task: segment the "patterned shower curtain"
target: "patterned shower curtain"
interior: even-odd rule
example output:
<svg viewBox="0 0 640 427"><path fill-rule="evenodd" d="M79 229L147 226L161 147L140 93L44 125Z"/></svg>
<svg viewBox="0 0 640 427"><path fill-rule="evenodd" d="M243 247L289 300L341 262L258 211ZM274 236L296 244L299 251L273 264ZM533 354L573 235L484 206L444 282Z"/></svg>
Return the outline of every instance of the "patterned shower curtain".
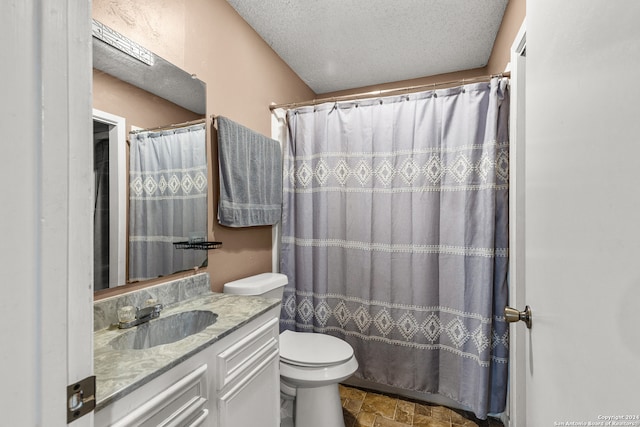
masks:
<svg viewBox="0 0 640 427"><path fill-rule="evenodd" d="M207 238L207 165L205 124L200 124L157 132L151 131L131 134L130 167L129 282L154 278L201 266L207 259L207 251L176 249L173 242L187 241L194 237Z"/></svg>
<svg viewBox="0 0 640 427"><path fill-rule="evenodd" d="M491 82L407 95L298 108L288 111L289 143L284 165L284 202L281 269L288 277L281 318L281 328L335 335L352 344L360 366L355 376L401 389L440 394L471 408L480 419L505 409L508 351L508 329L502 313L507 301L508 227L508 80L493 78Z"/></svg>

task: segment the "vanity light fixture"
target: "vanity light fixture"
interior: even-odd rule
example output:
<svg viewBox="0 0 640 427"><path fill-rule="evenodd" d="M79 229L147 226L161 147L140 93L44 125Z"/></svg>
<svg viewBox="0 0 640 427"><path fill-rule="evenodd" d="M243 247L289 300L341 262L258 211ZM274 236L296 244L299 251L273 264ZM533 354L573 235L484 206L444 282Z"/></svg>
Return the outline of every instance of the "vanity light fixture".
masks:
<svg viewBox="0 0 640 427"><path fill-rule="evenodd" d="M98 21L94 19L92 21L92 36L106 43L124 53L152 67L154 63L154 54L137 43L112 29Z"/></svg>

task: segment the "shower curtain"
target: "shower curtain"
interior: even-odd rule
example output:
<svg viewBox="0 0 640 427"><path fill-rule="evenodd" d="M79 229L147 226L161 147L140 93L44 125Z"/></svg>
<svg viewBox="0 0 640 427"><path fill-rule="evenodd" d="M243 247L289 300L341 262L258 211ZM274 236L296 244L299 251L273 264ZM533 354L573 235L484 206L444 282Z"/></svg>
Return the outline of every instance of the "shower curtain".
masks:
<svg viewBox="0 0 640 427"><path fill-rule="evenodd" d="M472 409L480 419L505 409L508 351L508 328L502 313L507 300L508 212L508 80L492 78L491 82L407 95L298 108L287 112L289 132L284 167L284 194L281 269L288 277L281 318L281 329L326 333L342 338L352 345L360 366L355 376L392 387L444 395Z"/></svg>
<svg viewBox="0 0 640 427"><path fill-rule="evenodd" d="M200 124L175 129L156 132L152 131L131 134L130 159L130 212L129 235L129 281L136 281L159 277L202 265L206 261L207 251L176 249L172 243L188 240L196 236L206 238L207 234L207 168L205 124Z"/></svg>

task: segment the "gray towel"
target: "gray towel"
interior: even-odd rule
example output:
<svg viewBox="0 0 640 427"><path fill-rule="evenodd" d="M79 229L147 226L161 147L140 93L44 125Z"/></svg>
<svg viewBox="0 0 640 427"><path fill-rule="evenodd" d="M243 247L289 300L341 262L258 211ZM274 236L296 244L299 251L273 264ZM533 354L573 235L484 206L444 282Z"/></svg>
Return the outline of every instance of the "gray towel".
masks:
<svg viewBox="0 0 640 427"><path fill-rule="evenodd" d="M281 150L279 142L259 134L224 117L218 116L218 144L220 187L220 196L218 210L218 220L220 224L233 227L272 225L280 221L282 208L282 163Z"/></svg>

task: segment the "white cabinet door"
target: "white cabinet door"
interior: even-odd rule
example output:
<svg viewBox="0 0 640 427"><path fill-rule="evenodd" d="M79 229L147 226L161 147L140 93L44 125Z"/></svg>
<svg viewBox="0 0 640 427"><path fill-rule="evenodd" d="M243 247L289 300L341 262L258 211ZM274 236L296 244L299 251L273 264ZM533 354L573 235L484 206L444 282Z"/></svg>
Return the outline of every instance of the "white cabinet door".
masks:
<svg viewBox="0 0 640 427"><path fill-rule="evenodd" d="M273 317L266 322L219 353L217 357L217 397L218 427L276 427L280 425L279 396L279 350L278 319Z"/></svg>
<svg viewBox="0 0 640 427"><path fill-rule="evenodd" d="M256 426L267 427L275 427L280 425L279 400L279 387L273 387L279 384L279 352L276 348L263 360L244 375L236 384L223 394L218 397L218 413L219 427L252 427Z"/></svg>

